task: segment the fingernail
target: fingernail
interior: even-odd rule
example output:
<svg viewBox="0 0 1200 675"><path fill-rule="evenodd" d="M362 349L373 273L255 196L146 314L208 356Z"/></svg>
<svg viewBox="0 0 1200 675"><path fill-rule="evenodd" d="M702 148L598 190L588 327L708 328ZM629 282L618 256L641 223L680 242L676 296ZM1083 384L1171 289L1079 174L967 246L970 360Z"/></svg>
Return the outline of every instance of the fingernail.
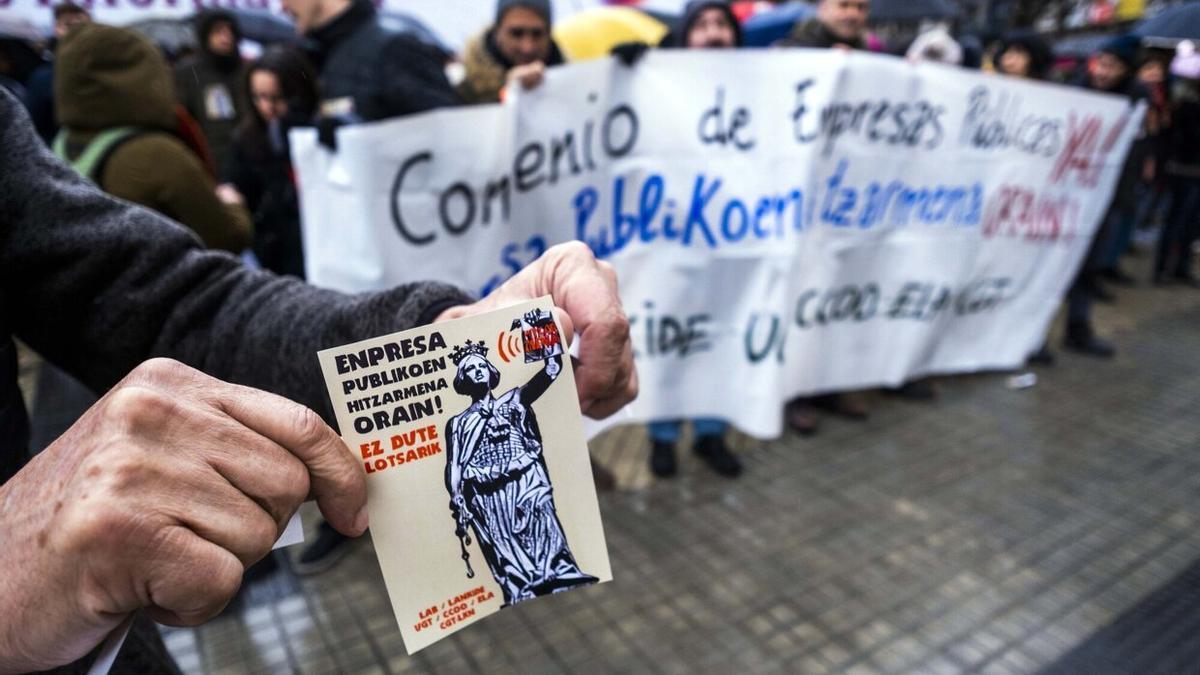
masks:
<svg viewBox="0 0 1200 675"><path fill-rule="evenodd" d="M369 514L368 507L364 505L355 518L354 526L357 533L362 534L368 528L369 522Z"/></svg>

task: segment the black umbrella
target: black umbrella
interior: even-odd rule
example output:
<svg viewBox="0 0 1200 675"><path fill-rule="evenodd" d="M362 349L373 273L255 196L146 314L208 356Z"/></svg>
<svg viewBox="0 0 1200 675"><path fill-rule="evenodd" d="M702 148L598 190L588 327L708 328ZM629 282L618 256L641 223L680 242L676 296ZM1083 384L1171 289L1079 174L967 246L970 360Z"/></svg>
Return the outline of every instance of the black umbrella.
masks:
<svg viewBox="0 0 1200 675"><path fill-rule="evenodd" d="M186 49L192 49L196 47L195 33L190 21L182 19L148 19L128 24L127 27L149 39L161 49L172 55L177 55Z"/></svg>
<svg viewBox="0 0 1200 675"><path fill-rule="evenodd" d="M1108 41L1112 39L1112 34L1088 35L1078 35L1065 38L1055 43L1053 47L1054 56L1063 57L1083 58L1095 53Z"/></svg>
<svg viewBox="0 0 1200 675"><path fill-rule="evenodd" d="M292 23L285 18L268 10L240 9L228 9L235 17L241 34L246 38L264 45L279 43L293 43L299 40Z"/></svg>
<svg viewBox="0 0 1200 675"><path fill-rule="evenodd" d="M1187 3L1168 8L1155 16L1144 20L1138 24L1132 33L1150 41L1167 41L1174 42L1185 39L1195 40L1200 38L1200 3Z"/></svg>
<svg viewBox="0 0 1200 675"><path fill-rule="evenodd" d="M870 4L870 21L875 22L913 22L925 19L951 19L957 17L960 11L959 7L948 0L873 0Z"/></svg>
<svg viewBox="0 0 1200 675"><path fill-rule="evenodd" d="M386 28L397 32L409 34L425 43L438 49L446 54L454 54L454 50L449 47L434 31L419 19L407 13L389 11L385 11L380 14L379 21Z"/></svg>

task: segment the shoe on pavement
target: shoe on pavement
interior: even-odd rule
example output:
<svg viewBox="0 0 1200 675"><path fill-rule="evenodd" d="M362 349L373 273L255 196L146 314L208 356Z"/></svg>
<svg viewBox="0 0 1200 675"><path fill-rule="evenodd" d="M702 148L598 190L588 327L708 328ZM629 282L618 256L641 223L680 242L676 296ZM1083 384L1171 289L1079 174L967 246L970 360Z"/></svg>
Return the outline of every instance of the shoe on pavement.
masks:
<svg viewBox="0 0 1200 675"><path fill-rule="evenodd" d="M1029 364L1044 366L1053 366L1055 362L1055 356L1046 343L1039 350L1029 355L1027 360Z"/></svg>
<svg viewBox="0 0 1200 675"><path fill-rule="evenodd" d="M1113 266L1100 271L1099 274L1107 281L1123 286L1133 286L1137 284L1133 277L1121 270L1119 266Z"/></svg>
<svg viewBox="0 0 1200 675"><path fill-rule="evenodd" d="M863 421L869 418L869 411L864 394L860 392L843 392L819 396L812 399L813 405L836 415L855 421Z"/></svg>
<svg viewBox="0 0 1200 675"><path fill-rule="evenodd" d="M907 382L898 387L885 389L884 391L889 394L906 400L926 402L933 401L937 398L937 392L932 382L927 379L923 379Z"/></svg>
<svg viewBox="0 0 1200 675"><path fill-rule="evenodd" d="M677 463L675 443L662 441L653 441L650 459L650 466L653 474L660 478L668 478L674 476L677 472Z"/></svg>
<svg viewBox="0 0 1200 675"><path fill-rule="evenodd" d="M697 439L694 448L695 453L701 458L718 474L728 477L738 477L742 472L742 464L728 449L722 436L703 436Z"/></svg>
<svg viewBox="0 0 1200 675"><path fill-rule="evenodd" d="M1111 358L1115 355L1116 350L1113 344L1097 337L1088 322L1069 324L1063 345L1065 349L1084 355L1100 358Z"/></svg>
<svg viewBox="0 0 1200 675"><path fill-rule="evenodd" d="M815 408L811 405L811 399L805 398L799 398L789 401L784 407L784 418L787 425L791 430L803 436L812 436L818 431L818 419Z"/></svg>

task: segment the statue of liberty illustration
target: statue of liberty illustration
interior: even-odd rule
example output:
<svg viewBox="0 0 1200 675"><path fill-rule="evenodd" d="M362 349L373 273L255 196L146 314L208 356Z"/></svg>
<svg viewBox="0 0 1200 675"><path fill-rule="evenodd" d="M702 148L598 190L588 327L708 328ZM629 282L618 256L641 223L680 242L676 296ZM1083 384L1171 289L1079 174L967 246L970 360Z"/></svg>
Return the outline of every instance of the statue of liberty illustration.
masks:
<svg viewBox="0 0 1200 675"><path fill-rule="evenodd" d="M543 368L522 385L496 395L500 371L487 359L487 346L470 340L454 349L451 358L457 367L453 390L472 399L470 405L449 420L445 435L449 442L445 479L468 578L474 575L467 550L474 532L491 573L502 590L506 606L539 596L597 582L597 578L582 572L572 554L556 512L551 482L543 454L543 443L532 405L554 382L562 369L563 350L549 312L532 312L524 320L542 324L526 331L526 361L543 360ZM545 342L547 321L552 334L553 345Z"/></svg>

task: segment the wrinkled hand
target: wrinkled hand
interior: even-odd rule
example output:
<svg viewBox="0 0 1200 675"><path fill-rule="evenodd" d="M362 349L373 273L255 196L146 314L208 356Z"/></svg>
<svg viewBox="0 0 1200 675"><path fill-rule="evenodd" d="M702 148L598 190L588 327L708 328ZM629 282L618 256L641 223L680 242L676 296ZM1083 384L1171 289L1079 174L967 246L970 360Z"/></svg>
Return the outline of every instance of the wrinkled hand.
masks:
<svg viewBox="0 0 1200 675"><path fill-rule="evenodd" d="M360 535L366 527L365 476L342 441L314 412L281 397L217 380L176 362L160 358L140 365L97 403L61 437L0 488L0 666L0 671L40 670L72 662L90 651L129 614L143 608L152 619L171 625L196 625L216 615L238 590L245 568L266 555L303 499L315 496L327 520L346 535Z"/></svg>
<svg viewBox="0 0 1200 675"><path fill-rule="evenodd" d="M446 310L436 320L443 321L490 311L547 295L553 298L567 341L577 332L580 340L575 376L582 413L598 420L611 415L636 397L638 387L629 333L629 323L619 300L616 275L611 265L597 260L585 244L577 241L551 247L546 253L479 302Z"/></svg>
<svg viewBox="0 0 1200 675"><path fill-rule="evenodd" d="M529 64L515 66L509 70L507 78L509 83L515 82L519 82L524 89L532 89L540 85L544 79L545 71L546 67L542 61L536 61Z"/></svg>

